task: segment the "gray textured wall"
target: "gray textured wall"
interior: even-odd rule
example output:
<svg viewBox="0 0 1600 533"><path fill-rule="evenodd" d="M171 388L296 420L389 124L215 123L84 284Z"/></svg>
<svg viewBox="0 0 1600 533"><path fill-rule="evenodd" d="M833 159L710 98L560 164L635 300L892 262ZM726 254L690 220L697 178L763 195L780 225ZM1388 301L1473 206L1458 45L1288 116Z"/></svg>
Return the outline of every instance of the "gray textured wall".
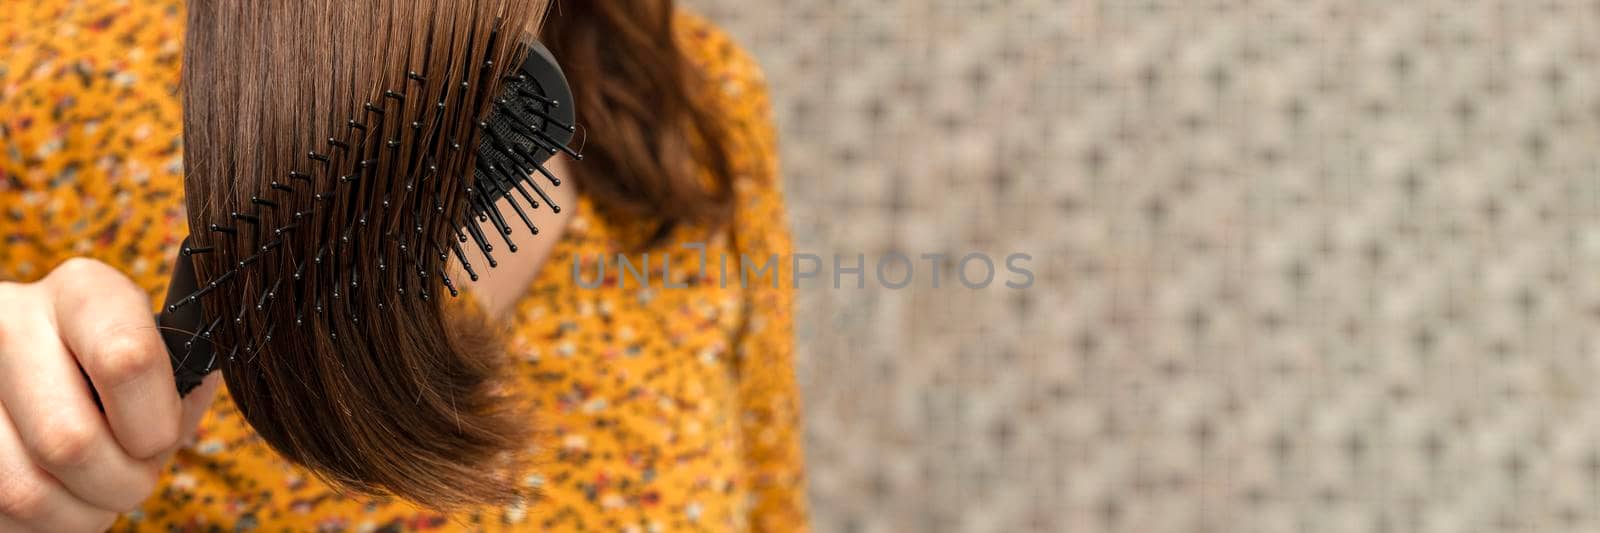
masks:
<svg viewBox="0 0 1600 533"><path fill-rule="evenodd" d="M929 288L807 289L802 293L800 337L815 515L820 531L1054 531L1381 532L1600 531L1600 400L1593 387L1600 363L1600 190L1600 3L1590 1L1380 0L1123 1L1035 0L691 0L762 59L775 90L795 233L800 250L823 254L1029 252L1038 278L1032 290L951 288Z"/></svg>

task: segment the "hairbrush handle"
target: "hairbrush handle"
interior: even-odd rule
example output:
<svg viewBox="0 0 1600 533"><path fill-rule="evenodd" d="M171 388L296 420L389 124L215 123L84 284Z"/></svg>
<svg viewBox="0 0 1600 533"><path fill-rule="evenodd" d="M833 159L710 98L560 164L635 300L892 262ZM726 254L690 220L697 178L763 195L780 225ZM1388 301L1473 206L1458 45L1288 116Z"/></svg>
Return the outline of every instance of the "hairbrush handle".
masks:
<svg viewBox="0 0 1600 533"><path fill-rule="evenodd" d="M185 395L200 384L205 377L216 368L216 355L209 335L205 333L208 322L204 319L202 306L196 301L183 302L198 292L199 287L191 258L185 251L189 249L190 241L186 237L176 258L162 311L155 318L169 354L179 395Z"/></svg>

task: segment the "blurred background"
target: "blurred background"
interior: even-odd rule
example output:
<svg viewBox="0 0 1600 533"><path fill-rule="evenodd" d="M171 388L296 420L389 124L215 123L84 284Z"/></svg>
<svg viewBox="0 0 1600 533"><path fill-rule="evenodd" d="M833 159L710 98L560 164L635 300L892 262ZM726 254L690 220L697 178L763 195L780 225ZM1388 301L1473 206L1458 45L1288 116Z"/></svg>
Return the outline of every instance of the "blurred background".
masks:
<svg viewBox="0 0 1600 533"><path fill-rule="evenodd" d="M888 253L1029 253L1033 288L969 290L953 282L931 289L924 260L910 288L802 289L799 338L814 512L818 531L1405 532L1600 531L1600 401L1592 384L1600 371L1600 70L1600 1L1452 0L872 0L688 0L760 57L773 87L797 251L872 260Z"/></svg>

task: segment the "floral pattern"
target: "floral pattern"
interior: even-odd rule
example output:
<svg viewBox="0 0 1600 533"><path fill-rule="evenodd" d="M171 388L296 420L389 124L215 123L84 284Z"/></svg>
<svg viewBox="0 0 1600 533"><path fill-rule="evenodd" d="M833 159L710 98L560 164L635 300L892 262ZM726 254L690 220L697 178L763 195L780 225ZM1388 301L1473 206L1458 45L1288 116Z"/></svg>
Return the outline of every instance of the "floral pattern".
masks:
<svg viewBox="0 0 1600 533"><path fill-rule="evenodd" d="M727 230L681 226L647 260L648 286L615 268L626 243L641 241L650 225L611 218L581 194L569 227L516 308L511 337L517 383L533 398L537 437L524 449L534 467L522 477L526 497L512 505L442 515L410 502L342 494L274 454L245 423L224 390L202 423L197 438L175 455L154 497L114 526L119 531L283 530L288 531L533 530L690 531L789 531L806 529L798 402L793 373L791 292L785 283L738 283L740 253L756 259L789 252L765 82L755 63L720 30L687 12L679 16L680 41L720 90L716 95L740 141L735 221ZM119 267L159 302L175 250L185 231L182 199L181 115L177 97L184 6L178 0L107 2L50 0L9 6L0 21L0 99L6 110L0 125L0 279L35 280L69 257L90 256ZM731 257L726 271L714 259L701 271L701 257ZM639 265L643 255L627 253Z"/></svg>

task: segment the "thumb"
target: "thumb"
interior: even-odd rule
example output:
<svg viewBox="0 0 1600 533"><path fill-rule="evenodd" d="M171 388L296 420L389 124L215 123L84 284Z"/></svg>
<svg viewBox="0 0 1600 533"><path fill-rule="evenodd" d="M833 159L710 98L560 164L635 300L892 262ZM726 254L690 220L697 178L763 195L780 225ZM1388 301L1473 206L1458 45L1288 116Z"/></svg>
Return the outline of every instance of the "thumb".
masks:
<svg viewBox="0 0 1600 533"><path fill-rule="evenodd" d="M200 385L191 390L182 400L182 417L180 425L182 432L179 441L179 448L192 445L197 436L198 427L215 398L223 380L220 372L212 372L203 379ZM173 449L162 457L164 463L177 449Z"/></svg>

